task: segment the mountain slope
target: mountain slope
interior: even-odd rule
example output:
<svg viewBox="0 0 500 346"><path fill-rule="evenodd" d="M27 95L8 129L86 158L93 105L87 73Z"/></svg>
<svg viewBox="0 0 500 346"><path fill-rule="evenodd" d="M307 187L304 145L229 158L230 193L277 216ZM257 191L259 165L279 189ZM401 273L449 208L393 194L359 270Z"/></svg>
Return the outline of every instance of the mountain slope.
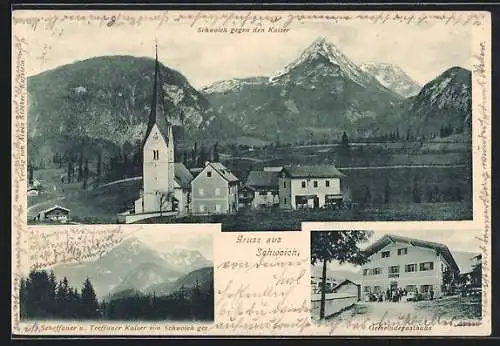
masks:
<svg viewBox="0 0 500 346"><path fill-rule="evenodd" d="M471 130L472 104L472 76L471 71L458 67L452 67L444 72L436 78L425 85L417 95L408 99L405 107L408 114L408 120L411 125L425 135L434 134L439 135L441 129L445 127L451 128L455 133L459 133Z"/></svg>
<svg viewBox="0 0 500 346"><path fill-rule="evenodd" d="M368 63L364 63L360 65L361 69L375 77L382 85L391 90L404 97L408 97L416 95L420 91L421 87L418 83L413 80L398 66L385 63L370 62Z"/></svg>
<svg viewBox="0 0 500 346"><path fill-rule="evenodd" d="M182 273L186 273L205 267L211 266L212 262L206 259L200 252L196 250L182 249L176 249L169 252L164 252L160 253L160 257L166 261L171 267L176 268L176 270Z"/></svg>
<svg viewBox="0 0 500 346"><path fill-rule="evenodd" d="M28 78L28 136L31 142L29 155L33 157L50 156L55 152L63 153L79 150L84 140L85 151L96 151L95 146L104 147L108 150L120 151L126 143L133 144L142 140L146 130L153 89L154 63L152 59L127 56L104 56L77 62L59 67ZM183 130L185 140L207 133L225 138L234 134L238 127L214 113L205 97L193 88L182 74L168 67L160 65L169 119Z"/></svg>
<svg viewBox="0 0 500 346"><path fill-rule="evenodd" d="M162 271L176 272L174 269L170 268L166 262L160 257L158 253L144 244L136 238L128 238L96 260L79 264L64 264L54 267L54 272L57 278L61 280L65 275L70 282L79 288L87 276L89 277L95 289L97 296L101 297L113 290L129 275L130 269L143 263L149 263L154 266L163 267Z"/></svg>
<svg viewBox="0 0 500 346"><path fill-rule="evenodd" d="M158 296L163 295L168 295L177 291L183 287L187 291L191 290L198 282L198 284L202 290L206 290L210 289L213 284L213 274L213 266L209 266L211 267L206 267L195 270L180 278L174 282L168 282L152 285L145 290L146 293L154 293Z"/></svg>
<svg viewBox="0 0 500 346"><path fill-rule="evenodd" d="M316 132L326 132L330 135L332 129L339 137L344 130L371 133L379 131L377 117L392 119L396 108L402 98L379 83L374 77L360 69L332 44L321 38L307 47L300 56L268 79L258 78L249 83L240 83L220 82L214 86L205 89L205 93L214 110L238 124L247 134L271 140L290 141L307 138ZM224 88L217 88L217 85L224 85Z"/></svg>

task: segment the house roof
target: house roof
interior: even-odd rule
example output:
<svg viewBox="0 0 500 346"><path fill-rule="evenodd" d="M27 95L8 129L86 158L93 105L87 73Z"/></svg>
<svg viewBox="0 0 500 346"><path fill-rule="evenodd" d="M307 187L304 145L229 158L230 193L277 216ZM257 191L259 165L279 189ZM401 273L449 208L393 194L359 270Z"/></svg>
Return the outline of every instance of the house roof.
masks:
<svg viewBox="0 0 500 346"><path fill-rule="evenodd" d="M279 189L279 172L273 171L275 172L265 171L250 171L246 182L246 186L254 188L268 188Z"/></svg>
<svg viewBox="0 0 500 346"><path fill-rule="evenodd" d="M171 126L167 121L166 115L165 98L162 79L160 71L157 52L156 51L155 64L155 71L153 89L153 96L151 104L150 111L149 120L143 144L144 145L152 130L155 124L156 124L159 130L165 141L169 140L168 139L169 131L169 126Z"/></svg>
<svg viewBox="0 0 500 346"><path fill-rule="evenodd" d="M238 182L239 182L239 180L227 167L222 164L218 162L208 162L207 165L209 165L216 171L226 180L231 183Z"/></svg>
<svg viewBox="0 0 500 346"><path fill-rule="evenodd" d="M335 290L344 285L349 284L347 283L352 283L354 285L359 286L361 285L357 284L354 282L348 279L346 279L342 281L333 288L333 290Z"/></svg>
<svg viewBox="0 0 500 346"><path fill-rule="evenodd" d="M333 165L319 165L301 166L303 165L287 166L282 169L282 170L288 177L293 178L337 178L346 176L342 173Z"/></svg>
<svg viewBox="0 0 500 346"><path fill-rule="evenodd" d="M38 214L44 213L45 214L49 212L53 211L57 209L65 211L69 213L70 211L71 210L57 205L54 206L49 208L41 211Z"/></svg>
<svg viewBox="0 0 500 346"><path fill-rule="evenodd" d="M406 243L412 246L426 248L434 250L443 256L443 258L447 261L454 271L460 272L460 270L451 252L447 246L441 243L433 242L395 235L390 234L386 234L381 238L371 245L364 250L364 252L368 257L379 251L385 247L395 242Z"/></svg>
<svg viewBox="0 0 500 346"><path fill-rule="evenodd" d="M191 182L194 178L194 177L191 173L186 167L183 163L174 163L174 171L175 179L179 185L183 188L189 188Z"/></svg>
<svg viewBox="0 0 500 346"><path fill-rule="evenodd" d="M194 177L195 177L205 168L203 167L196 167L194 168L190 168L189 170Z"/></svg>

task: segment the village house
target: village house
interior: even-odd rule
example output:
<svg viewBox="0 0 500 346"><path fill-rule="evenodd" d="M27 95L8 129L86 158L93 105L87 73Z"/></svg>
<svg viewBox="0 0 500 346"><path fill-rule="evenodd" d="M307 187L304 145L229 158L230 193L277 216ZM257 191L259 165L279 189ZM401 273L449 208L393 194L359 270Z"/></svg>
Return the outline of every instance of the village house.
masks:
<svg viewBox="0 0 500 346"><path fill-rule="evenodd" d="M311 285L312 294L316 294L321 293L322 281L322 277L319 275L313 275L312 274L310 283ZM328 293L332 293L333 289L337 284L336 280L334 278L327 276L325 285L327 294Z"/></svg>
<svg viewBox="0 0 500 346"><path fill-rule="evenodd" d="M239 179L226 167L222 164L217 162L207 162L202 171L191 181L191 212L195 214L231 214L238 211L238 193Z"/></svg>
<svg viewBox="0 0 500 346"><path fill-rule="evenodd" d="M279 190L280 208L287 209L320 208L331 206L343 199L341 179L346 176L338 170L334 165L316 165L314 166L291 166L283 167L280 173L279 184Z"/></svg>
<svg viewBox="0 0 500 346"><path fill-rule="evenodd" d="M69 221L70 211L69 209L57 205L41 211L34 217L34 221L41 222L51 222L66 223Z"/></svg>
<svg viewBox="0 0 500 346"><path fill-rule="evenodd" d="M384 235L383 237L364 250L370 261L362 266L362 294L381 293L389 289L401 288L410 291L416 290L422 294L426 294L432 289L436 298L442 296L446 290L446 276L451 282L459 273L459 268L451 252L446 245L438 243L426 241L393 235Z"/></svg>
<svg viewBox="0 0 500 346"><path fill-rule="evenodd" d="M345 279L339 283L334 287L333 288L333 293L347 295L352 296L356 296L360 301L361 297L361 285L358 284L348 279Z"/></svg>
<svg viewBox="0 0 500 346"><path fill-rule="evenodd" d="M267 171L250 171L246 182L245 187L248 188L251 195L251 206L254 208L264 208L279 205L279 172Z"/></svg>
<svg viewBox="0 0 500 346"><path fill-rule="evenodd" d="M32 188L28 188L27 193L28 196L30 197L37 196L39 195L39 191L38 188L34 187L30 187Z"/></svg>

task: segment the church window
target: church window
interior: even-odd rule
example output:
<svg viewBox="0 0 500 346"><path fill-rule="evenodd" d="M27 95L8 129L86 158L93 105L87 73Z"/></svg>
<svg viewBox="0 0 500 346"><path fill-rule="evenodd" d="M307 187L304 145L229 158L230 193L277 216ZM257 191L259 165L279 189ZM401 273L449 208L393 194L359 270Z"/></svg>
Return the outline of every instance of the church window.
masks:
<svg viewBox="0 0 500 346"><path fill-rule="evenodd" d="M158 160L159 158L159 150L153 150L153 160Z"/></svg>

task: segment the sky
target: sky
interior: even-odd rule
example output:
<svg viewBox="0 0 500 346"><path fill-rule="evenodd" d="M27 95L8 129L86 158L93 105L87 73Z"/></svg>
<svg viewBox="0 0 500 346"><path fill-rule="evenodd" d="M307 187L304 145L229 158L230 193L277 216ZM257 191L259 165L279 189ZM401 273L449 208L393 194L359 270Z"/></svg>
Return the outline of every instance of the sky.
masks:
<svg viewBox="0 0 500 346"><path fill-rule="evenodd" d="M425 84L453 65L471 69L471 27L439 24L416 25L400 24L362 24L358 23L345 22L338 24L316 22L291 24L289 33L271 34L263 33L228 34L216 33L198 33L196 28L185 24L172 24L110 27L84 24L56 26L52 31L44 30L41 25L35 30L28 33L30 57L26 66L28 75L33 75L55 67L96 56L113 55L154 56L155 38L159 46L159 60L164 64L181 72L196 89L220 80L261 75L270 76L298 57L300 53L318 37L324 37L334 44L355 63L375 61L398 65L411 77L420 84Z"/></svg>
<svg viewBox="0 0 500 346"><path fill-rule="evenodd" d="M213 241L214 233L211 226L205 227L195 227L198 229L193 231L193 227L188 225L181 225L174 230L169 227L157 227L141 229L135 232L131 235L137 238L145 244L154 249L161 252L169 252L176 249L197 250L207 259L213 261Z"/></svg>
<svg viewBox="0 0 500 346"><path fill-rule="evenodd" d="M364 249L382 237L386 234L390 234L441 243L447 246L452 252L455 251L477 253L481 252L480 247L481 243L479 239L476 239L481 236L481 231L467 230L461 229L459 230L425 230L419 231L411 230L407 230L395 232L379 231L373 231L373 233L369 240L361 245L360 248ZM341 265L335 262L328 263L328 270L335 272L335 270L350 271L358 271L361 267L348 264L343 264Z"/></svg>

